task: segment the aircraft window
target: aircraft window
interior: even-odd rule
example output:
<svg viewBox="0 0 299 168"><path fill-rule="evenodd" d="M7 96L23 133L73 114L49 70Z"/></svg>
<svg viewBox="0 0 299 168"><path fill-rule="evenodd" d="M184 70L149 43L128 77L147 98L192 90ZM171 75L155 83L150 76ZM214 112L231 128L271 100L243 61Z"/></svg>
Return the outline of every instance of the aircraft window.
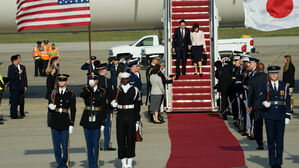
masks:
<svg viewBox="0 0 299 168"><path fill-rule="evenodd" d="M153 38L151 37L152 38L147 38L143 40L139 43L139 46L153 46Z"/></svg>

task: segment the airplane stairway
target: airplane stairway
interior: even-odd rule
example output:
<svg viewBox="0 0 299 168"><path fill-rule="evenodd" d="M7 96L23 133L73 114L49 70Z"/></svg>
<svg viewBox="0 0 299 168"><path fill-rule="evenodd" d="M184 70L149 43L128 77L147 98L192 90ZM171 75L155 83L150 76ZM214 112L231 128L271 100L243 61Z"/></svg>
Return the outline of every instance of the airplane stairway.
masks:
<svg viewBox="0 0 299 168"><path fill-rule="evenodd" d="M179 79L174 81L172 88L172 112L191 112L212 111L211 82L211 74L210 51L210 23L209 4L209 0L172 0L171 12L172 35L175 29L179 26L179 21L183 18L186 22L186 27L192 29L193 23L197 23L200 25L200 29L204 32L206 41L207 49L208 54L207 55L208 59L207 64L202 66L203 76L201 77L198 75L194 75L194 69L193 64L191 58L191 52L188 53L187 58L186 75L181 75ZM175 63L176 57L173 53L172 64L172 72L175 73Z"/></svg>

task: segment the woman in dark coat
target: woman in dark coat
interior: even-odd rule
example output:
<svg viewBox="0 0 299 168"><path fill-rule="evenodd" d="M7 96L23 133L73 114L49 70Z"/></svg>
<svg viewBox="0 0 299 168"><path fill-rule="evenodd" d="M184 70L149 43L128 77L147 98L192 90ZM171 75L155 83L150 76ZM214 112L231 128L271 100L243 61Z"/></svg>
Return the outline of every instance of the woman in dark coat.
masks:
<svg viewBox="0 0 299 168"><path fill-rule="evenodd" d="M293 95L295 84L295 67L292 62L292 57L290 55L286 55L285 57L284 55L284 61L285 65L283 69L283 82L287 84L289 87L290 92L291 96L291 111L293 114L293 107L294 103L293 99Z"/></svg>

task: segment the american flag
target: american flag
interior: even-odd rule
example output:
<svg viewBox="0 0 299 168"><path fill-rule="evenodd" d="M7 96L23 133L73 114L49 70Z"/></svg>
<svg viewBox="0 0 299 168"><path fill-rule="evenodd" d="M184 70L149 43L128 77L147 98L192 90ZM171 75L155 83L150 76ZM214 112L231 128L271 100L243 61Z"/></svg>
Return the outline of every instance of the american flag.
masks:
<svg viewBox="0 0 299 168"><path fill-rule="evenodd" d="M17 12L16 19L18 33L24 30L40 29L45 28L53 28L64 27L77 26L90 25L90 7L89 0L17 0Z"/></svg>

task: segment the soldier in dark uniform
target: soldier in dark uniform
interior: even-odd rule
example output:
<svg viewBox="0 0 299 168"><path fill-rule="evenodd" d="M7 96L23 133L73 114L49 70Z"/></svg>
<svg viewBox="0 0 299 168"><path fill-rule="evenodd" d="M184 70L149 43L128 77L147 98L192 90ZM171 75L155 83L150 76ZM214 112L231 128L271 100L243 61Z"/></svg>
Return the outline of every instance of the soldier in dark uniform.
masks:
<svg viewBox="0 0 299 168"><path fill-rule="evenodd" d="M98 78L99 83L98 81L99 88L100 87L106 90L107 103L106 114L106 120L104 132L104 150L108 151L112 151L117 150L111 146L111 133L112 125L113 109L110 104L113 99L114 99L115 95L115 88L110 79L106 77L108 71L107 70L107 63L104 63L99 65L96 68L99 74Z"/></svg>
<svg viewBox="0 0 299 168"><path fill-rule="evenodd" d="M130 84L138 88L140 96L139 94L139 97L141 106L142 104L142 89L141 74L139 73L140 69L140 60L138 59L134 59L136 60L131 60L131 61L128 66L130 67Z"/></svg>
<svg viewBox="0 0 299 168"><path fill-rule="evenodd" d="M118 110L118 113L116 121L117 123L117 131L118 153L118 158L121 159L122 164L122 168L132 168L132 163L133 159L131 158L135 157L136 132L136 126L140 120L141 117L140 114L139 89L135 87L129 83L130 79L130 74L126 72L120 74L121 82L116 98L116 100L111 101L111 105Z"/></svg>
<svg viewBox="0 0 299 168"><path fill-rule="evenodd" d="M58 84L59 88L57 90L53 90L52 98L48 107L51 111L50 117L48 125L51 129L52 138L55 158L59 168L69 168L69 135L72 134L75 120L76 110L76 100L74 92L66 87L69 75L65 74L61 74L57 76Z"/></svg>
<svg viewBox="0 0 299 168"><path fill-rule="evenodd" d="M252 77L251 81L249 85L248 96L248 106L250 110L254 117L254 137L256 141L258 146L257 150L262 150L264 149L263 144L263 119L261 115L265 110L265 107L261 105L260 101L260 97L261 87L264 86L267 81L267 75L264 71L264 64L260 63L257 66L257 71L253 78Z"/></svg>
<svg viewBox="0 0 299 168"><path fill-rule="evenodd" d="M55 85L57 85L56 77L59 72L59 61L58 57L54 57L52 60L52 64L48 69L47 67L46 74L47 74L46 85L47 90L46 91L46 96L45 96L48 101L49 104L51 100L51 95L53 90L55 89ZM47 122L49 122L50 116L50 110L48 110L48 115Z"/></svg>
<svg viewBox="0 0 299 168"><path fill-rule="evenodd" d="M107 68L108 70L109 72L110 70L110 79L112 83L115 88L117 87L117 79L116 75L117 77L116 73L118 69L119 63L119 58L117 57L113 57L110 59L112 59L110 63L109 63Z"/></svg>
<svg viewBox="0 0 299 168"><path fill-rule="evenodd" d="M232 73L232 89L230 89L230 93L229 96L232 106L233 118L236 122L234 123L236 127L237 123L238 117L238 110L239 112L238 105L237 97L236 80L237 74L240 67L240 56L234 56L233 58L234 64L233 62Z"/></svg>
<svg viewBox="0 0 299 168"><path fill-rule="evenodd" d="M129 63L133 57L133 55L131 54L125 57L126 64L125 62L123 69L123 72L129 72L130 70L129 65L128 67Z"/></svg>
<svg viewBox="0 0 299 168"><path fill-rule="evenodd" d="M260 95L260 100L261 104L267 108L265 112L261 115L264 117L265 121L267 136L267 140L269 156L269 165L273 168L281 168L283 155L284 145L284 138L285 124L288 124L290 120L290 97L289 90L288 86L284 83L278 80L280 67L278 66L269 66L268 69L270 80L262 88Z"/></svg>
<svg viewBox="0 0 299 168"><path fill-rule="evenodd" d="M147 67L146 72L147 89L146 105L148 106L148 116L151 122L152 120L153 122L153 116L151 115L150 108L150 95L151 87L150 78L150 74L152 70L153 67L159 63L159 61L160 57L158 55L154 55L149 57L153 60L151 60L151 64Z"/></svg>
<svg viewBox="0 0 299 168"><path fill-rule="evenodd" d="M81 70L86 70L89 72L86 74L91 73L97 73L96 66L98 66L101 62L99 60L95 60L97 59L96 56L91 56L91 59L89 60L81 66ZM87 76L87 84L88 86L88 81L89 79L87 74ZM90 65L91 62L91 67Z"/></svg>
<svg viewBox="0 0 299 168"><path fill-rule="evenodd" d="M107 111L106 96L106 90L98 85L98 74L87 74L90 75L89 80L89 86L82 88L80 96L84 99L85 107L81 119L80 124L84 129L84 133L87 147L88 165L89 168L99 168L100 144L101 134L101 130L104 130L105 123Z"/></svg>

